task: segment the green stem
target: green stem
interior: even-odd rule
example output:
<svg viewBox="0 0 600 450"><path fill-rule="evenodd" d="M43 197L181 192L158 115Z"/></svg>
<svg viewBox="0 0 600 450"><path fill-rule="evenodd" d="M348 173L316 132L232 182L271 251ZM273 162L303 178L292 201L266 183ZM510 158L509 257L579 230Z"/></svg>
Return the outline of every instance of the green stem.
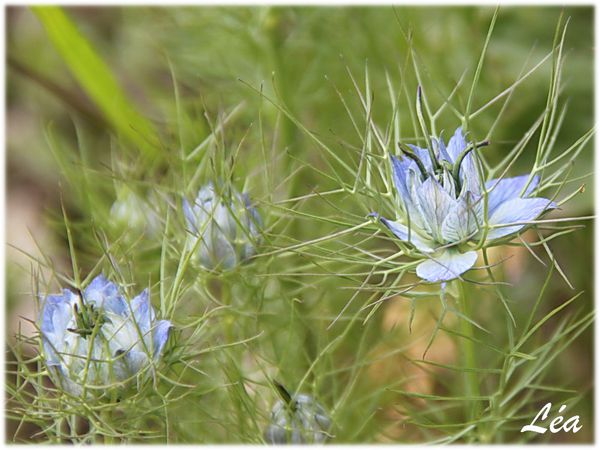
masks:
<svg viewBox="0 0 600 450"><path fill-rule="evenodd" d="M224 335L226 344L230 344L234 342L233 326L234 322L234 317L230 309L231 307L232 297L231 292L232 286L230 286L228 280L220 280L221 302L228 307L225 311L224 326Z"/></svg>
<svg viewBox="0 0 600 450"><path fill-rule="evenodd" d="M112 424L112 417L110 409L106 408L101 411L101 416L103 424ZM106 445L110 445L115 444L115 440L108 430L109 426L106 426L105 434L104 432L103 437L103 443Z"/></svg>
<svg viewBox="0 0 600 450"><path fill-rule="evenodd" d="M477 368L475 349L473 340L474 334L474 326L467 320L461 317L460 322L461 332L465 337L462 349L464 366L470 370L464 373L465 381L465 396L470 398L467 403L467 417L469 421L476 420L480 412L480 400L474 398L480 396L479 383L477 372L471 370ZM469 299L467 298L465 286L461 280L456 281L458 296L458 301L460 310L463 315L468 318L472 317Z"/></svg>
<svg viewBox="0 0 600 450"><path fill-rule="evenodd" d="M286 71L285 50L284 45L288 31L282 15L284 10L277 7L271 7L268 12L265 29L268 40L268 49L271 61L273 72L275 76L274 81L277 90L281 100L285 106L290 112L294 113L294 99L290 94L293 88L288 82L289 75ZM298 133L298 129L288 117L284 117L282 123L282 137L283 145L292 147L296 153L301 150L302 146L297 144L298 139L302 137Z"/></svg>

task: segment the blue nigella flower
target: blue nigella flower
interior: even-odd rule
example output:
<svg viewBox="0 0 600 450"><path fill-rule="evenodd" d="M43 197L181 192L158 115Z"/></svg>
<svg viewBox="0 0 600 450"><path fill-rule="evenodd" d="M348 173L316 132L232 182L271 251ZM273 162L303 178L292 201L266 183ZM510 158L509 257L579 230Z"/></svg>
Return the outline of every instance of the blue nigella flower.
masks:
<svg viewBox="0 0 600 450"><path fill-rule="evenodd" d="M431 150L409 145L410 149L402 148L403 158L391 156L393 179L401 203L400 220L392 221L383 217L379 218L394 235L404 242L409 243L428 259L417 266L416 272L419 277L431 282L442 282L456 278L474 266L478 248L494 245L522 230L532 221L548 210L556 207L555 203L545 198L530 196L538 185L539 178L526 175L513 178L493 179L483 183L480 177L476 148L487 143L477 144L467 143L460 126L446 146L441 138L431 140ZM485 202L487 202L487 214L485 214Z"/></svg>
<svg viewBox="0 0 600 450"><path fill-rule="evenodd" d="M186 199L183 200L183 209L187 225L193 237L187 241L189 248L195 248L198 259L201 265L209 269L230 269L254 255L261 239L260 230L262 226L261 218L257 211L251 204L249 197L245 194L241 194L231 187L228 192L217 191L214 183L210 182L199 190L192 207Z"/></svg>
<svg viewBox="0 0 600 450"><path fill-rule="evenodd" d="M129 303L120 293L118 287L100 274L81 292L75 293L65 288L62 294L46 296L41 305L40 326L44 359L57 384L73 395L81 395L85 385L89 391L95 390L101 393L110 386L119 383L125 384L159 359L172 327L169 320L157 320L149 298L148 290L143 291Z"/></svg>
<svg viewBox="0 0 600 450"><path fill-rule="evenodd" d="M324 408L309 395L300 394L293 398L288 395L287 401L279 400L272 409L270 423L264 433L265 441L272 444L291 444L324 443L329 437L328 431L331 426L331 421Z"/></svg>

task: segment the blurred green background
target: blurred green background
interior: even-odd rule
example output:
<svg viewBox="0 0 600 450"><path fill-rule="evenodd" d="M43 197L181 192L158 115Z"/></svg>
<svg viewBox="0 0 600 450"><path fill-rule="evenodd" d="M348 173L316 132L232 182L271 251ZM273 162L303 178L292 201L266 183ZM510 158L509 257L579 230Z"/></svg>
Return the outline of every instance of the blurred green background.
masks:
<svg viewBox="0 0 600 450"><path fill-rule="evenodd" d="M157 173L169 166L169 152L193 148L210 132L210 120L244 102L227 137L234 144L252 127L251 137L242 149L251 170L261 162L255 157L260 112L262 135L275 150L327 170L307 136L250 88L262 85L267 96L278 95L297 119L313 132L331 142L355 140L355 132L335 89L351 100L354 90L347 68L362 81L367 63L374 97L373 118L385 125L390 112L385 73L397 81L407 56L409 38L418 52L426 87L437 86L441 92L450 92L464 73L469 86L494 9L485 7L379 7L70 7L65 10L108 65L133 102L159 129L165 157ZM84 219L89 216L75 186L65 181L45 133L49 128L66 155L84 147L89 166L109 166L114 132L101 111L80 86L54 48L36 16L24 7L7 7L7 81L7 156L7 339L12 340L22 316L32 317L31 262L23 252L39 256L41 247L60 269L69 266L64 233L56 224L62 197L72 216ZM514 82L525 65L529 69L551 51L556 24L562 10L554 7L501 7L476 94L475 108L483 104ZM593 126L593 7L568 7L563 12L570 20L567 32L563 98L568 98L569 108L555 146L566 148ZM593 437L593 341L590 329L559 356L551 378L559 383L565 380L583 396L576 408L585 426L577 435L547 435L543 439L561 442L590 442ZM544 108L551 71L547 63L523 83L499 124L490 153L492 161L523 135ZM577 290L584 290L584 310L593 306L592 228L589 222L583 230L552 242L554 251ZM527 251L508 250L516 255L505 269L505 275L518 289L513 291L514 308L525 314L544 276L528 269ZM378 424L358 432L356 439L409 442L423 438L418 431L402 425L402 414L391 407L378 415ZM276 199L300 196L316 188L323 190L333 188L314 171L301 170L282 192L274 193ZM407 311L391 302L376 318L373 333L386 333L386 346L405 334L389 323L404 322ZM593 179L587 176L585 192L564 206L564 216L593 215ZM494 120L499 108L493 106L472 123L472 133L483 136ZM398 359L370 367L367 376L376 380L395 376ZM573 294L559 278L552 283L548 310ZM594 163L591 144L580 157L571 177L587 175ZM260 199L269 195L260 180L250 179L247 187ZM516 175L527 170L533 159L527 151L513 169ZM295 225L298 240L315 238L319 232ZM346 302L343 297L332 299L329 310L334 316ZM457 123L443 117L441 126L448 138ZM435 390L436 380L425 377L418 388ZM440 102L433 88L429 87L432 103ZM178 88L179 102L175 102L174 77ZM112 201L109 190L105 190L106 206ZM352 353L352 340L342 351ZM238 172L235 179L244 180L246 174ZM281 172L276 179L283 180L287 174ZM21 430L24 439L31 430Z"/></svg>

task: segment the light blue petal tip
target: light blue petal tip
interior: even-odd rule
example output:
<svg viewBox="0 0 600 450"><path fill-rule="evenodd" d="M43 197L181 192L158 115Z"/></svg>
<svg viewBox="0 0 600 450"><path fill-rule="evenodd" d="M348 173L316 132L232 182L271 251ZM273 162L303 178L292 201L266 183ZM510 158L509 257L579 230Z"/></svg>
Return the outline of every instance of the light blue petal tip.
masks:
<svg viewBox="0 0 600 450"><path fill-rule="evenodd" d="M417 266L416 272L419 277L430 282L439 282L448 281L457 278L465 272L473 267L477 259L477 252L471 251L464 253L448 250L440 255L423 262Z"/></svg>
<svg viewBox="0 0 600 450"><path fill-rule="evenodd" d="M94 298L112 294L118 290L117 286L111 282L101 273L94 278L87 286L84 291L84 295L86 299L90 298Z"/></svg>
<svg viewBox="0 0 600 450"><path fill-rule="evenodd" d="M503 203L494 211L489 220L490 225L500 226L501 227L491 229L488 233L487 239L492 240L501 238L517 232L527 226L527 222L533 221L546 211L556 208L556 203L544 198L514 198ZM501 226L502 225L513 224L517 225Z"/></svg>
<svg viewBox="0 0 600 450"><path fill-rule="evenodd" d="M522 175L516 177L490 180L485 183L485 187L489 191L488 196L488 209L491 215L504 203L516 198L520 198L520 195L529 180L530 176L528 175ZM536 175L531 180L524 193L524 197L528 197L535 189L538 186L540 178Z"/></svg>
<svg viewBox="0 0 600 450"><path fill-rule="evenodd" d="M160 355L167 341L170 334L170 331L173 327L170 321L166 320L161 320L154 325L153 336L154 358Z"/></svg>
<svg viewBox="0 0 600 450"><path fill-rule="evenodd" d="M188 228L193 232L197 232L197 229L195 224L196 220L195 214L194 213L190 205L190 204L186 198L183 198L182 203L182 207L184 215Z"/></svg>
<svg viewBox="0 0 600 450"><path fill-rule="evenodd" d="M150 329L154 316L154 311L150 302L149 291L145 289L131 301L131 309L133 313L133 317L143 333L146 333Z"/></svg>
<svg viewBox="0 0 600 450"><path fill-rule="evenodd" d="M114 283L110 281L102 274L100 274L88 285L84 291L84 298L86 303L92 303L114 313L121 315L127 314L128 310L127 304L124 298L120 295L118 286Z"/></svg>
<svg viewBox="0 0 600 450"><path fill-rule="evenodd" d="M401 241L411 243L414 247L423 252L432 252L433 250L432 246L425 240L420 238L413 230L409 230L409 228L403 224L397 221L391 221L381 216L379 218L382 223L397 237L401 240Z"/></svg>

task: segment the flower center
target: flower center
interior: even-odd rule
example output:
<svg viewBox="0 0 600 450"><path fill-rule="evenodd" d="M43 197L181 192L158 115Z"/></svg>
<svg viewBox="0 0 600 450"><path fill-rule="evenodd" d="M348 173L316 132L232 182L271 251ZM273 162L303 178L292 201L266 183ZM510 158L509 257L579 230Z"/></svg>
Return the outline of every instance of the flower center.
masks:
<svg viewBox="0 0 600 450"><path fill-rule="evenodd" d="M489 141L483 141L478 143L469 143L458 156L453 163L441 158L439 152L437 156L433 151L429 152L435 178L441 183L444 178L444 173L448 173L451 177L456 187L457 196L462 187L462 181L460 175L461 165L468 154L474 150L489 145ZM400 149L404 155L416 163L423 181L430 176L427 171L425 164L421 160L412 150L403 144L398 143Z"/></svg>
<svg viewBox="0 0 600 450"><path fill-rule="evenodd" d="M76 328L67 328L67 330L73 333L78 334L82 337L86 338L94 333L94 331L100 328L107 320L102 308L98 309L92 304L87 304L83 302L83 298L80 292L79 297L79 304L73 304L74 312L76 323Z"/></svg>

